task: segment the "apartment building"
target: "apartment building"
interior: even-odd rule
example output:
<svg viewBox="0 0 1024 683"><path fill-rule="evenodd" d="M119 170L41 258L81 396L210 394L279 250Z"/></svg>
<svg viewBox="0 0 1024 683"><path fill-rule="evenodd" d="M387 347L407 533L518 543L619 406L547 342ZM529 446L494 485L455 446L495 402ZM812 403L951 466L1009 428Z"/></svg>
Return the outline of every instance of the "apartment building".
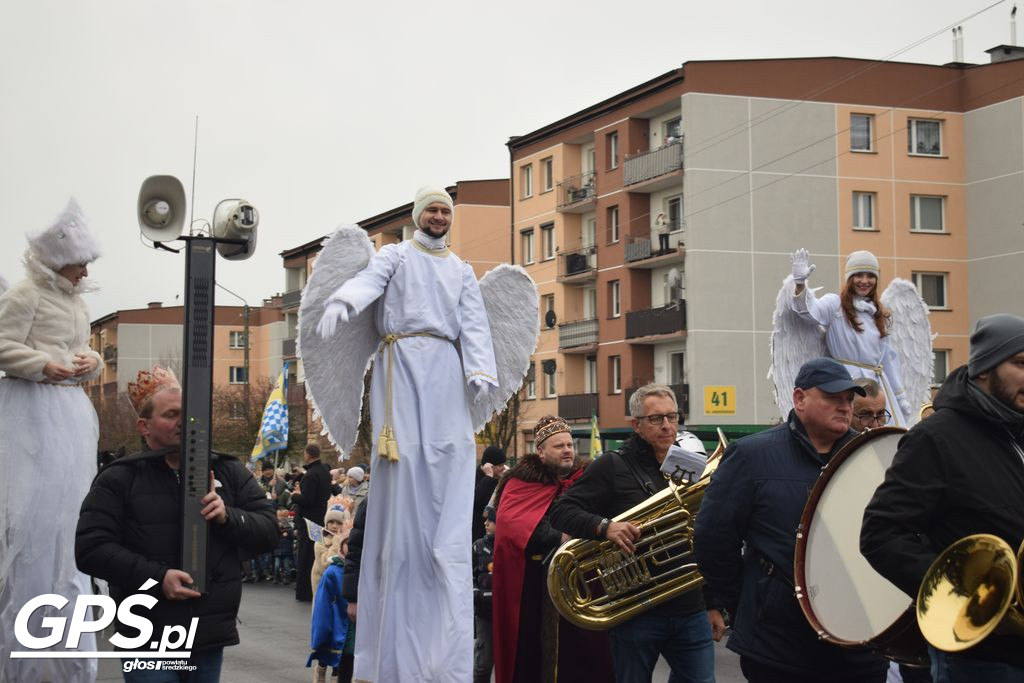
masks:
<svg viewBox="0 0 1024 683"><path fill-rule="evenodd" d="M1024 313L1017 274L1024 265L1024 65L1019 47L999 46L988 65L951 64L943 66L828 58L691 62L537 130L510 139L514 260L534 276L542 296L542 331L527 392L536 416L554 412L578 423L578 437L588 433L591 416L597 414L607 447L629 434L626 400L632 388L653 380L674 386L690 423L704 430L723 425L734 435L757 429L780 419L767 378L772 311L793 250L806 246L817 266L812 285L838 292L847 254L865 248L880 257L883 286L895 276L913 280L932 311L936 381L967 360L969 332L977 318L995 312ZM522 435L524 449L532 448L526 422Z"/></svg>
<svg viewBox="0 0 1024 683"><path fill-rule="evenodd" d="M142 309L119 310L93 321L91 325L91 346L100 352L106 363L101 376L88 384L88 391L95 402L112 398L127 390L128 383L134 381L138 371L159 363L180 369L183 358L182 346L183 340L184 310L182 306L165 307L159 302L154 302ZM286 328L280 301L268 300L261 307L216 306L214 315L213 364L212 373L215 387L236 385L242 387L246 382L264 378L273 381L280 373L282 366L281 350ZM248 328L248 350L246 335Z"/></svg>
<svg viewBox="0 0 1024 683"><path fill-rule="evenodd" d="M460 181L446 188L455 203L454 219L449 234L451 249L463 260L471 264L478 278L499 264L511 262L509 202L509 181L505 179ZM296 355L296 341L298 334L298 312L302 293L326 234L304 244L281 252L286 275L286 290L282 298L286 335L282 343L283 358L294 361L291 380L298 384L304 381L301 362ZM415 230L411 214L413 206L410 202L357 222L367 233L376 248L410 238ZM406 194L413 195L415 187Z"/></svg>

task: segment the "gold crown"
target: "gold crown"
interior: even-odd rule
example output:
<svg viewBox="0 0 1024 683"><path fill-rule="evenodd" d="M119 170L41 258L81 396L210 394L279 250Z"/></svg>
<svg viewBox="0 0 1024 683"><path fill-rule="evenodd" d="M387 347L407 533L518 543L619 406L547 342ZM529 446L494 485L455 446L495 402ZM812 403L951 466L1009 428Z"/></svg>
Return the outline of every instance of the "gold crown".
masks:
<svg viewBox="0 0 1024 683"><path fill-rule="evenodd" d="M130 400L137 415L147 401L155 394L163 389L174 388L180 389L180 384L173 371L159 365L154 365L151 371L145 370L138 371L135 382L129 383L127 388Z"/></svg>
<svg viewBox="0 0 1024 683"><path fill-rule="evenodd" d="M563 432L572 433L569 426L562 417L548 415L541 418L540 419L534 429L534 434L535 438L534 442L535 446L540 446L543 441L557 433Z"/></svg>

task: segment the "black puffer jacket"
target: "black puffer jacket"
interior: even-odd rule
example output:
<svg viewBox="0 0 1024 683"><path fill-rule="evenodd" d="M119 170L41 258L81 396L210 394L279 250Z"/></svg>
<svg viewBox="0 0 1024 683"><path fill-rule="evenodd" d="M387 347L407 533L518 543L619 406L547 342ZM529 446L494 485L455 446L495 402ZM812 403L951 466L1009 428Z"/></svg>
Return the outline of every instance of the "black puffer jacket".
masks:
<svg viewBox="0 0 1024 683"><path fill-rule="evenodd" d="M76 534L75 553L79 570L109 581L111 597L118 602L135 593L150 578L158 583L147 592L160 600L148 614L136 607L133 612L151 618L156 638L168 624L188 627L192 617L199 617L193 652L239 643L236 620L241 597L241 555L272 551L277 541L277 524L270 502L251 474L235 458L213 456L210 462L229 516L225 525L210 524L207 559L208 591L200 598L173 602L164 599L160 585L168 569L180 568L180 527L181 493L176 472L167 465L162 452L146 451L114 462L97 475L82 505ZM117 632L133 638L139 631L118 622Z"/></svg>
<svg viewBox="0 0 1024 683"><path fill-rule="evenodd" d="M342 586L342 595L348 602L358 602L358 586L366 515L367 499L363 499L356 510L353 520L353 526L349 534L348 547L344 565L344 576Z"/></svg>
<svg viewBox="0 0 1024 683"><path fill-rule="evenodd" d="M1024 439L986 413L977 403L968 388L967 366L954 371L945 381L934 401L935 413L915 426L900 442L894 461L865 511L861 535L861 552L877 571L915 599L922 579L932 562L947 546L969 534L988 533L1004 539L1016 554L1024 535ZM979 645L958 654L965 656L1024 665L1024 654L1019 639L992 634Z"/></svg>

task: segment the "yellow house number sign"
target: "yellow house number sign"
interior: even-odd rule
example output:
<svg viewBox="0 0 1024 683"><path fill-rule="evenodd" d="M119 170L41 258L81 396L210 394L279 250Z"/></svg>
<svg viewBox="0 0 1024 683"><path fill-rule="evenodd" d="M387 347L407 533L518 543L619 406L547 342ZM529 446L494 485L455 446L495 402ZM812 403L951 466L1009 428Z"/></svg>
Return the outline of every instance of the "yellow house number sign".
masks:
<svg viewBox="0 0 1024 683"><path fill-rule="evenodd" d="M704 386L704 415L734 415L736 412L736 393L735 386Z"/></svg>

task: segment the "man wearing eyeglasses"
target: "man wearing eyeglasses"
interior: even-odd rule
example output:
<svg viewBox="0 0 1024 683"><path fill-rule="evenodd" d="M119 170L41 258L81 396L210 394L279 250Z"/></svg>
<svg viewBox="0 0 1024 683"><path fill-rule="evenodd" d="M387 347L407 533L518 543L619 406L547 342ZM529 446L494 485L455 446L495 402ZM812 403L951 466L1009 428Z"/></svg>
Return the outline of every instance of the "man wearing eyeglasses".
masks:
<svg viewBox="0 0 1024 683"><path fill-rule="evenodd" d="M576 538L612 540L627 554L632 554L641 531L629 522L611 522L612 518L642 502L669 485L659 469L676 438L680 420L675 393L665 385L649 384L640 388L631 396L629 405L634 433L619 449L605 453L591 464L580 478L550 509L550 526ZM672 671L672 680L708 683L714 682L714 650L711 625L700 590L693 590L652 608L609 630L609 636L616 679L621 683L649 683L659 655L664 656Z"/></svg>
<svg viewBox="0 0 1024 683"><path fill-rule="evenodd" d="M851 426L854 430L860 432L870 429L875 429L885 426L890 422L892 415L886 409L886 397L877 381L870 378L858 378L853 381L865 391L864 397L858 394L854 396Z"/></svg>

